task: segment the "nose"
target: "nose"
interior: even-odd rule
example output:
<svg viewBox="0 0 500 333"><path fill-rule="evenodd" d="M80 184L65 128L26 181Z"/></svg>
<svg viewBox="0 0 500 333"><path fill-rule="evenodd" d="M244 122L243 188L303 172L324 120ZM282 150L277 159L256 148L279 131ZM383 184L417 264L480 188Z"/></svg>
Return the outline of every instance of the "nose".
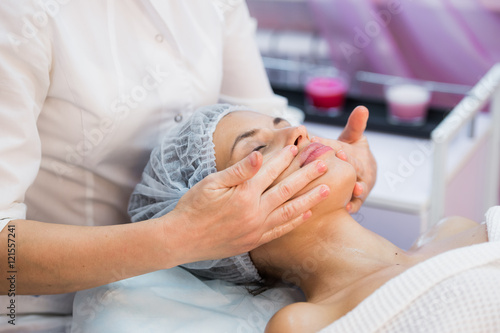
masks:
<svg viewBox="0 0 500 333"><path fill-rule="evenodd" d="M290 127L285 129L283 129L287 131L286 136L286 145L294 145L298 147L300 149L306 144L309 142L309 138L307 130L305 126L301 125L302 126Z"/></svg>

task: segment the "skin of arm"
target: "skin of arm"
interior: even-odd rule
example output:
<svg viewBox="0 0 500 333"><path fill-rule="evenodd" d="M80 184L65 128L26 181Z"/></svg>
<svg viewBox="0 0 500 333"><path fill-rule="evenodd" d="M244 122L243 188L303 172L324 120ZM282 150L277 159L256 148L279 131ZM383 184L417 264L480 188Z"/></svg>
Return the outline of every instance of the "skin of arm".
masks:
<svg viewBox="0 0 500 333"><path fill-rule="evenodd" d="M14 220L9 223L0 234L0 244L6 249L8 230L9 226L15 226L15 232L16 250L15 254L16 268L16 294L53 294L71 292L90 288L129 277L142 274L167 267L164 262L175 261L175 253L170 253L170 258L166 257L166 249L160 245L165 242L162 238L162 223L157 220L151 220L143 223L96 227L64 225L27 220ZM6 294L9 289L7 269L2 269L3 277L0 283L1 294ZM2 263L7 263L7 258L2 254L1 259Z"/></svg>
<svg viewBox="0 0 500 333"><path fill-rule="evenodd" d="M6 265L8 261L7 249L9 226L15 226L16 294L50 294L65 293L94 287L126 278L194 261L226 257L245 252L289 232L311 216L310 208L328 196L329 190L327 186L321 185L294 200L288 200L311 181L325 172L327 167L317 163L298 171L271 188L267 189L274 180L290 163L297 151L295 147L286 147L279 152L274 160L263 164L262 154L255 152L230 168L207 177L184 196L174 210L163 217L137 223L109 226L79 226L45 223L28 220L13 220L0 233L0 256L2 275L0 282L0 294L7 294L10 287Z"/></svg>

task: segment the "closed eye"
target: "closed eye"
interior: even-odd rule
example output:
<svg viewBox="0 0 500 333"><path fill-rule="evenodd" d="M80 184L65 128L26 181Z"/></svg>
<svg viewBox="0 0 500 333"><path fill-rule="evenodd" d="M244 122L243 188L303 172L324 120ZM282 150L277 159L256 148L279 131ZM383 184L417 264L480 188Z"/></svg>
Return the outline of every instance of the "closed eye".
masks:
<svg viewBox="0 0 500 333"><path fill-rule="evenodd" d="M253 149L253 151L260 151L262 149L266 148L266 145L263 145L259 146Z"/></svg>

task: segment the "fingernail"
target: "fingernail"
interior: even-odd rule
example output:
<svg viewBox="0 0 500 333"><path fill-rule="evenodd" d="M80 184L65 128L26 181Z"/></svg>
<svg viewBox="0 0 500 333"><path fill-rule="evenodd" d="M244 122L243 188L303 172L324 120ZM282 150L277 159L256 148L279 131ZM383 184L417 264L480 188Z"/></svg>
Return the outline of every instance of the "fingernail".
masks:
<svg viewBox="0 0 500 333"><path fill-rule="evenodd" d="M338 152L337 150L336 156L340 159L345 161L347 160L347 156L345 152L343 150L339 150Z"/></svg>
<svg viewBox="0 0 500 333"><path fill-rule="evenodd" d="M328 186L324 185L322 185L320 189L320 196L324 198L328 196L330 192L330 190Z"/></svg>
<svg viewBox="0 0 500 333"><path fill-rule="evenodd" d="M355 184L356 188L356 192L358 193L357 196L360 196L363 192L363 187L359 184L357 183Z"/></svg>
<svg viewBox="0 0 500 333"><path fill-rule="evenodd" d="M346 209L350 214L352 206L351 203L349 203L346 205Z"/></svg>
<svg viewBox="0 0 500 333"><path fill-rule="evenodd" d="M302 218L303 216L303 220L305 220L309 219L312 215L312 213L310 209L309 211L308 211L304 213L303 212Z"/></svg>
<svg viewBox="0 0 500 333"><path fill-rule="evenodd" d="M252 167L256 167L258 164L258 153L256 152L252 152L249 156L250 162L252 166Z"/></svg>
<svg viewBox="0 0 500 333"><path fill-rule="evenodd" d="M290 150L294 156L298 153L298 149L297 146L293 145L291 147L290 145Z"/></svg>
<svg viewBox="0 0 500 333"><path fill-rule="evenodd" d="M324 173L327 169L327 168L326 164L322 161L318 161L316 167L317 167L317 171L320 173Z"/></svg>

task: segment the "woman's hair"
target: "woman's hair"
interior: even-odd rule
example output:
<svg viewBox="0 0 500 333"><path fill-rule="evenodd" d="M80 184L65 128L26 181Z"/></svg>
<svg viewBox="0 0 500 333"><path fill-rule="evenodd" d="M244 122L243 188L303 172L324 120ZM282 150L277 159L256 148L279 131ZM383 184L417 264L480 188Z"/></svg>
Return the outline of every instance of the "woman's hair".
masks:
<svg viewBox="0 0 500 333"><path fill-rule="evenodd" d="M228 113L235 111L249 110L248 107L226 105L224 103L200 108L184 123L180 125L162 138L161 142L152 152L148 163L142 175L142 180L135 188L130 199L128 210L132 222L136 222L163 216L173 210L180 199L190 188L207 176L216 172L215 154L213 140L213 134L218 123ZM233 257L215 260L208 260L180 265L197 276L213 279L220 279L235 283L250 283L263 281L247 252Z"/></svg>

